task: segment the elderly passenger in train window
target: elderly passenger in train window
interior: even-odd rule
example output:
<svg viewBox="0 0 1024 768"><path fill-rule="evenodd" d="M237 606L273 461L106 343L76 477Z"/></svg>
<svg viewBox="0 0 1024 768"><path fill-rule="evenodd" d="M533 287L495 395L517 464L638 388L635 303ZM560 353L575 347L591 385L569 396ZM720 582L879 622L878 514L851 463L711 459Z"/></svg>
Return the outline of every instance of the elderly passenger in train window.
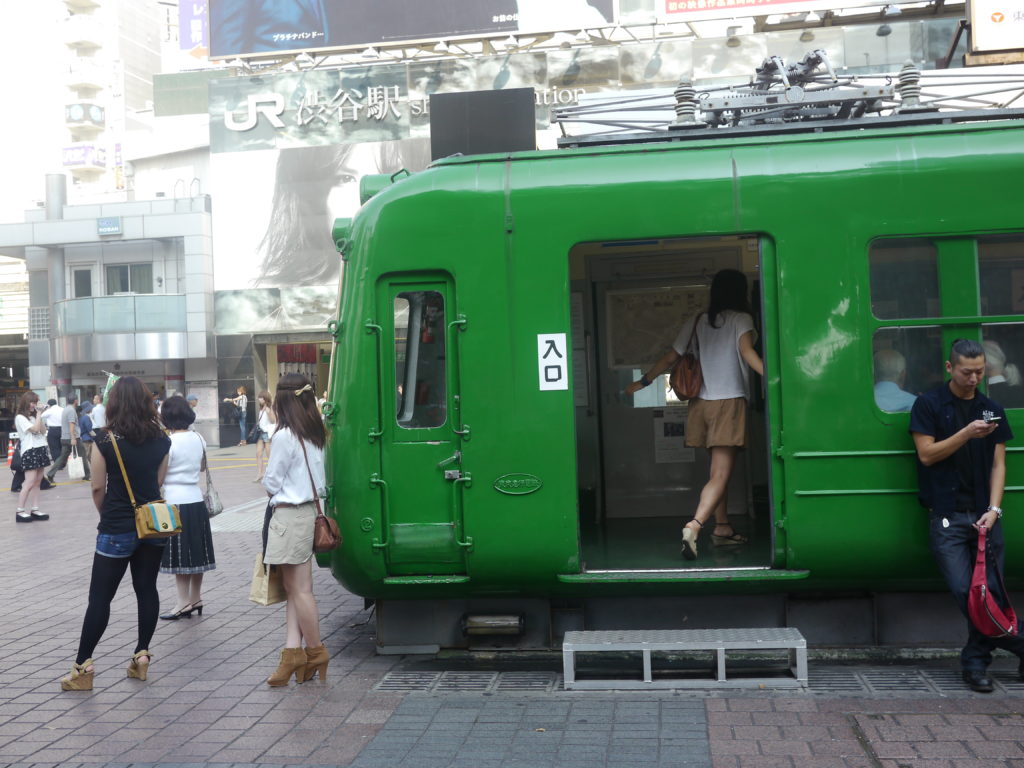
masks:
<svg viewBox="0 0 1024 768"><path fill-rule="evenodd" d="M876 352L874 356L874 377L875 381L874 392L876 403L881 410L893 413L910 411L916 399L916 395L908 392L903 389L906 377L906 361L902 354L896 350L890 349L884 349Z"/></svg>

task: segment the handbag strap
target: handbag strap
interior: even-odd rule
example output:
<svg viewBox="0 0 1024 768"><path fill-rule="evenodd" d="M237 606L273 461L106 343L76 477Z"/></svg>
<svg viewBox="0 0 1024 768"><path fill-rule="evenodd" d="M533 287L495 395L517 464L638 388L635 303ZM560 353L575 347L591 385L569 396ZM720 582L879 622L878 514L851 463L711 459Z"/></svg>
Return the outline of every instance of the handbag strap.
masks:
<svg viewBox="0 0 1024 768"><path fill-rule="evenodd" d="M203 448L203 464L205 467L206 481L208 491L212 484L212 478L210 470L209 461L207 455L205 442L199 433L193 432L200 441Z"/></svg>
<svg viewBox="0 0 1024 768"><path fill-rule="evenodd" d="M325 517L324 513L321 507L319 496L311 471L308 459L308 455L302 438L296 435L303 453L308 475L310 480L313 493L313 499L317 509L317 517Z"/></svg>
<svg viewBox="0 0 1024 768"><path fill-rule="evenodd" d="M116 438L113 431L109 431L111 440L127 491L133 508L137 506L135 499L118 446Z"/></svg>
<svg viewBox="0 0 1024 768"><path fill-rule="evenodd" d="M685 348L688 352L694 345L694 341L696 338L696 345L695 350L697 354L699 358L699 338L696 334L698 325L700 318L704 313L698 314L694 321L693 327L691 331L691 335Z"/></svg>
<svg viewBox="0 0 1024 768"><path fill-rule="evenodd" d="M979 525L978 550L975 562L975 569L976 573L980 569L984 579L984 583L987 584L986 549L987 529ZM995 568L996 573L1002 593L1009 599L1005 586L1002 573L998 566L998 561Z"/></svg>

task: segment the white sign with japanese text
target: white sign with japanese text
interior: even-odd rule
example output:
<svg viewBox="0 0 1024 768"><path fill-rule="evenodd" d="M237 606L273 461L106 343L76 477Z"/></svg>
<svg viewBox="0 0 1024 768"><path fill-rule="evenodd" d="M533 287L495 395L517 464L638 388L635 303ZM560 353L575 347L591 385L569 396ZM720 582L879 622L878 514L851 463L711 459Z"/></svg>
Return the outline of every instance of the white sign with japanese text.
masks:
<svg viewBox="0 0 1024 768"><path fill-rule="evenodd" d="M1024 49L1024 4L1019 0L970 0L968 4L971 35L971 51L976 52L983 52L1016 49Z"/></svg>
<svg viewBox="0 0 1024 768"><path fill-rule="evenodd" d="M569 390L568 371L568 357L567 336L564 332L556 334L538 334L538 357L539 387L541 391L562 390Z"/></svg>

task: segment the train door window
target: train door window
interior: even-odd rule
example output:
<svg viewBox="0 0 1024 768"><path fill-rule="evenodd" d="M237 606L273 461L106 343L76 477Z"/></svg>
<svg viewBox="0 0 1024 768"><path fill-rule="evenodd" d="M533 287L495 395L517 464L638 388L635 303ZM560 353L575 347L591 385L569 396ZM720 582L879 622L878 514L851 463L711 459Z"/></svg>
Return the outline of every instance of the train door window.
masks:
<svg viewBox="0 0 1024 768"><path fill-rule="evenodd" d="M396 373L396 418L399 426L407 429L439 427L445 423L447 401L445 367L445 317L443 296L438 291L411 291L399 293L394 302Z"/></svg>
<svg viewBox="0 0 1024 768"><path fill-rule="evenodd" d="M881 319L936 317L940 314L938 258L935 244L927 239L880 239L871 244L869 256L872 309L874 316Z"/></svg>
<svg viewBox="0 0 1024 768"><path fill-rule="evenodd" d="M1024 314L1024 233L977 238L977 246L981 314L988 316L999 315Z"/></svg>
<svg viewBox="0 0 1024 768"><path fill-rule="evenodd" d="M874 390L875 401L880 410L891 413L910 411L917 396L942 382L943 354L941 329L937 326L903 328L882 328L876 331L873 338Z"/></svg>

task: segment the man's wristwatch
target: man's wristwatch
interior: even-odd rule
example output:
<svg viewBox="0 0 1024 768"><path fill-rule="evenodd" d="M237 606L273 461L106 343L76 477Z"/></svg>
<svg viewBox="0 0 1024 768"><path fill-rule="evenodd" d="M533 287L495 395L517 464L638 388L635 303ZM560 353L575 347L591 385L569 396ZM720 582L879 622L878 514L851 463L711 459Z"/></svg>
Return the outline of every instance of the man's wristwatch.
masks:
<svg viewBox="0 0 1024 768"><path fill-rule="evenodd" d="M997 519L1001 519L1003 512L1002 508L997 506L989 506L987 509L988 512L995 512L997 515Z"/></svg>

